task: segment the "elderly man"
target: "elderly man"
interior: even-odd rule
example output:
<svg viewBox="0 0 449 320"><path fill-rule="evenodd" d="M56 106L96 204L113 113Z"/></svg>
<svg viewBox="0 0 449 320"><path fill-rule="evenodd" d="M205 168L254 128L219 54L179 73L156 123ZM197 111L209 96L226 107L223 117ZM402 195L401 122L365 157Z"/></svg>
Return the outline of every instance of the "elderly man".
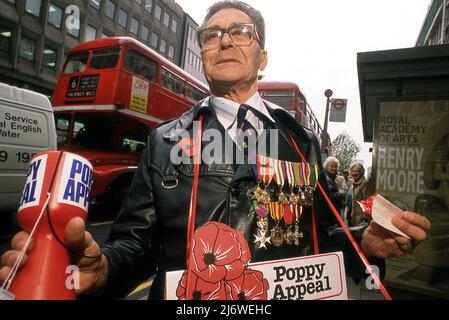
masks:
<svg viewBox="0 0 449 320"><path fill-rule="evenodd" d="M343 207L346 194L340 191L342 186L338 185L337 179L337 175L340 164L339 160L336 158L331 156L325 159L324 165L324 169L326 177L328 189L329 189L329 197L338 212L341 214Z"/></svg>
<svg viewBox="0 0 449 320"><path fill-rule="evenodd" d="M123 297L145 279L156 274L149 298L160 299L164 297L165 275L167 271L186 269L186 238L189 208L195 173L194 164L174 164L170 159L171 149L178 144L172 139L177 130L199 131L195 121L201 119L204 129L213 129L226 135L229 128L253 128L259 131L280 130L276 140L278 159L301 163L295 144L310 165L316 164L322 174L319 144L312 131L298 125L288 113L264 102L257 93L257 75L267 64L264 21L260 13L250 6L239 1L221 1L211 7L198 33L205 73L212 95L176 120L162 125L151 132L136 175L106 244L101 248L85 229L82 219L73 219L66 228L65 237L66 246L73 251L73 261L81 270L79 294L93 294L109 298ZM304 208L300 223L303 236L297 243L283 243L280 236L276 245L267 241L268 235L260 231L269 226L277 237L282 234L278 228L285 223L276 216L257 216L267 213L262 210L256 214L251 209L253 193L257 184L251 163L201 163L199 171L196 216L196 227L211 221L219 221L242 233L249 246L253 262L313 254L312 209ZM354 250L348 246L344 233L335 227L335 222L319 193L315 191L314 209L321 251L344 250L349 270L357 265ZM383 258L395 255L402 255L412 247L409 239L396 236L374 225L352 231L367 256ZM392 222L416 241L424 239L429 222L417 214L410 212ZM0 270L0 280L4 280L28 234L20 233L13 238L12 249L3 256L4 267ZM202 263L212 267L222 257L206 252ZM203 292L196 292L187 299L205 297ZM244 293L239 293L239 299L249 299ZM325 186L325 176L320 174L320 179ZM278 198L283 194L281 188L278 192ZM281 185L281 172L277 183Z"/></svg>

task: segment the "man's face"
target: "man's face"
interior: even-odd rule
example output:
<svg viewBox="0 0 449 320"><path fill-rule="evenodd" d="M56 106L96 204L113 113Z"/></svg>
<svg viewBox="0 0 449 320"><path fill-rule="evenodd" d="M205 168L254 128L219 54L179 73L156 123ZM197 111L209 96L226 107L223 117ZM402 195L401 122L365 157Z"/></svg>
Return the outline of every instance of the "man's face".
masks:
<svg viewBox="0 0 449 320"><path fill-rule="evenodd" d="M336 163L334 162L328 162L325 169L326 169L327 172L334 175L337 174L338 167Z"/></svg>
<svg viewBox="0 0 449 320"><path fill-rule="evenodd" d="M245 45L237 46L233 42L228 33L225 33L220 43L212 47L208 46L202 47L202 56L206 78L212 90L218 89L222 86L227 87L240 84L253 84L257 80L258 70L264 70L267 60L266 51L261 49L255 36L250 45ZM236 9L224 9L219 11L209 19L204 28L216 27L223 28L238 24L252 24L253 22L251 18L243 12Z"/></svg>

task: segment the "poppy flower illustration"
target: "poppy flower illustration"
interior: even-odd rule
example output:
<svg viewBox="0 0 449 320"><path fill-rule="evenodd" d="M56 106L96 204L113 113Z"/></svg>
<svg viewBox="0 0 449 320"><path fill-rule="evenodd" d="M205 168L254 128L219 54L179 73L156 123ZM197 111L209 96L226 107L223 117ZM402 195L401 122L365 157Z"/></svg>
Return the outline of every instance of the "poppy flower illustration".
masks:
<svg viewBox="0 0 449 320"><path fill-rule="evenodd" d="M226 225L218 222L210 222L198 228L194 236L192 250L192 264L193 270L198 277L207 282L215 283L224 280L231 280L239 278L245 269L251 257L248 245L242 234Z"/></svg>
<svg viewBox="0 0 449 320"><path fill-rule="evenodd" d="M228 287L228 300L266 300L269 287L268 281L263 276L262 272L250 269L247 269L240 278L225 282Z"/></svg>
<svg viewBox="0 0 449 320"><path fill-rule="evenodd" d="M226 287L224 281L222 281L215 283L206 282L192 273L192 277L191 279L193 287L191 300L227 300L227 294ZM185 271L179 283L176 291L176 295L179 300L186 300L186 291L187 275L187 271Z"/></svg>

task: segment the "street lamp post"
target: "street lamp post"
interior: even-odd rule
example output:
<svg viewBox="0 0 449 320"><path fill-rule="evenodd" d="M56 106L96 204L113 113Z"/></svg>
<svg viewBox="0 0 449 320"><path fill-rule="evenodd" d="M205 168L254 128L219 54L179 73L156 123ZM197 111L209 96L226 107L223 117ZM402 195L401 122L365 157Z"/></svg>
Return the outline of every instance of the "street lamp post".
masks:
<svg viewBox="0 0 449 320"><path fill-rule="evenodd" d="M326 109L325 114L324 127L321 139L321 151L323 154L328 152L326 150L327 143L329 139L329 136L327 132L328 124L329 111L330 103L330 98L332 97L333 93L332 89L327 89L324 93L324 94L327 98L326 103Z"/></svg>

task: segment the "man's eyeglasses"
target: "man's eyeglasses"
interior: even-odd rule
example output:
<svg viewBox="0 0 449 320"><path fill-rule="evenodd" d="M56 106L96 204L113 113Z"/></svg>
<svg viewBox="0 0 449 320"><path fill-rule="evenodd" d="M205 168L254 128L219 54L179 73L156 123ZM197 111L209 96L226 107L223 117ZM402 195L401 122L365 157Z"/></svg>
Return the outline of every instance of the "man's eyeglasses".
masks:
<svg viewBox="0 0 449 320"><path fill-rule="evenodd" d="M202 29L198 31L198 35L199 43L201 48L206 47L213 47L218 46L222 39L225 33L228 33L231 39L235 45L240 46L250 45L255 37L258 42L260 42L259 37L256 26L253 24L241 24L237 25L233 25L227 28L221 28L215 27Z"/></svg>

